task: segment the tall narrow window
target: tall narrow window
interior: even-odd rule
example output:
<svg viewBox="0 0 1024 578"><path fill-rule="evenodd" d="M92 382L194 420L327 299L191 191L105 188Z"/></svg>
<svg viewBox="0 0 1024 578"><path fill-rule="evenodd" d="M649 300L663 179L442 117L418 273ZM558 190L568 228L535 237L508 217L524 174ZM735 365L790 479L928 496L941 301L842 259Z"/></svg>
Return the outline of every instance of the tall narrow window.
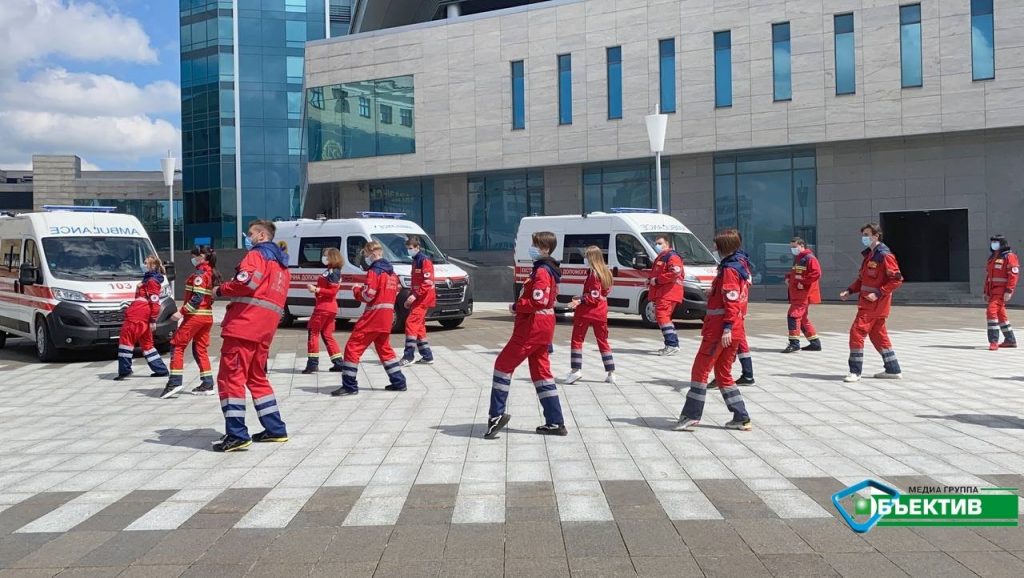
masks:
<svg viewBox="0 0 1024 578"><path fill-rule="evenodd" d="M660 87L660 113L674 113L676 110L676 84L675 61L675 42L673 38L659 40L659 65Z"/></svg>
<svg viewBox="0 0 1024 578"><path fill-rule="evenodd" d="M853 14L834 15L835 59L836 95L852 94L856 93L855 52L854 29L854 18Z"/></svg>
<svg viewBox="0 0 1024 578"><path fill-rule="evenodd" d="M558 56L558 70L559 124L565 125L572 124L571 54L564 54Z"/></svg>
<svg viewBox="0 0 1024 578"><path fill-rule="evenodd" d="M606 48L607 65L608 119L622 119L622 70L621 47L616 46Z"/></svg>
<svg viewBox="0 0 1024 578"><path fill-rule="evenodd" d="M972 53L973 80L985 80L994 78L995 74L994 65L994 43L993 0L971 0Z"/></svg>
<svg viewBox="0 0 1024 578"><path fill-rule="evenodd" d="M515 130L525 128L525 93L524 62L520 60L511 62L512 94L512 128Z"/></svg>
<svg viewBox="0 0 1024 578"><path fill-rule="evenodd" d="M921 31L921 9L920 4L900 6L901 57L902 88L923 86Z"/></svg>
<svg viewBox="0 0 1024 578"><path fill-rule="evenodd" d="M732 81L731 58L731 31L726 31L714 32L715 98L716 107L730 107L732 103Z"/></svg>
<svg viewBox="0 0 1024 578"><path fill-rule="evenodd" d="M787 22L774 24L772 28L774 97L774 101L787 101L792 99L791 64L790 24Z"/></svg>

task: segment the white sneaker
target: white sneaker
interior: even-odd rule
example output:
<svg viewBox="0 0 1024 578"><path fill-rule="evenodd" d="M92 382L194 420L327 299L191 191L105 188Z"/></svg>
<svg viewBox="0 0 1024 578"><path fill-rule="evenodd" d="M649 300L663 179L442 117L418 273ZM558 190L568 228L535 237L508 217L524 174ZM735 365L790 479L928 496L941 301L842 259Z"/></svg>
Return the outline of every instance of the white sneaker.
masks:
<svg viewBox="0 0 1024 578"><path fill-rule="evenodd" d="M674 431L687 431L691 432L695 430L696 426L698 426L701 420L697 420L689 418L681 417L679 421L673 428Z"/></svg>
<svg viewBox="0 0 1024 578"><path fill-rule="evenodd" d="M849 373L843 380L844 382L849 383L857 382L859 381L861 376L859 374Z"/></svg>
<svg viewBox="0 0 1024 578"><path fill-rule="evenodd" d="M874 378L879 379L886 379L897 380L902 379L902 373L895 373L881 372L874 375Z"/></svg>
<svg viewBox="0 0 1024 578"><path fill-rule="evenodd" d="M607 383L614 385L616 384L616 379L614 373L615 372L608 372L605 381Z"/></svg>
<svg viewBox="0 0 1024 578"><path fill-rule="evenodd" d="M680 351L679 347L667 346L659 351L660 355L665 356L670 356L674 355Z"/></svg>
<svg viewBox="0 0 1024 578"><path fill-rule="evenodd" d="M565 377L564 382L566 384L570 384L574 383L579 380L583 377L581 370L573 370Z"/></svg>

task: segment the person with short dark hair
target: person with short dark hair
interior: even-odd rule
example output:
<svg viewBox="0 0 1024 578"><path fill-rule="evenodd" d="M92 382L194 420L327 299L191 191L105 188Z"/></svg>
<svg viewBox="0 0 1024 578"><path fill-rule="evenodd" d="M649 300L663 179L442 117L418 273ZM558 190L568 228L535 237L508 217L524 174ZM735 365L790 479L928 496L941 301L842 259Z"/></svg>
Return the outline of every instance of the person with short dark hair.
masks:
<svg viewBox="0 0 1024 578"><path fill-rule="evenodd" d="M717 274L708 295L707 304L707 313L702 331L702 342L692 365L690 385L678 424L673 428L677 431L692 431L701 421L707 393L707 382L710 372L714 370L716 383L728 408L733 414L733 419L724 425L728 429L751 431L752 425L742 395L732 376L732 365L735 360L739 343L745 338L744 312L749 292L749 273L736 253L740 248L740 238L736 230L725 230L716 235L714 245L721 258Z"/></svg>
<svg viewBox="0 0 1024 578"><path fill-rule="evenodd" d="M436 306L436 294L433 261L422 251L420 238L415 235L409 235L404 246L412 260L410 284L411 291L404 304L408 313L405 322L406 341L401 364L405 366L413 363L416 350L420 352L420 359L415 363L428 365L433 364L434 358L427 339L426 316L430 308Z"/></svg>
<svg viewBox="0 0 1024 578"><path fill-rule="evenodd" d="M214 324L213 313L214 289L221 284L222 280L216 269L217 256L212 246L195 246L191 252L191 261L196 270L186 280L184 291L184 305L173 317L177 320L182 320L171 340L173 348L170 366L170 377L161 398L165 399L176 396L184 388L183 375L185 349L191 341L193 355L200 370L200 384L190 392L195 395L210 395L214 393L213 373L208 351L211 330Z"/></svg>
<svg viewBox="0 0 1024 578"><path fill-rule="evenodd" d="M674 250L670 234L657 235L655 242L655 249L657 254L648 279L649 289L648 300L654 304L656 320L663 335L664 347L656 353L665 356L673 355L679 352L679 343L673 320L673 314L677 305L684 300L684 263L682 257Z"/></svg>
<svg viewBox="0 0 1024 578"><path fill-rule="evenodd" d="M989 349L994 350L1017 347L1015 336L1007 314L1006 304L1012 297L1019 278L1019 260L1004 236L996 234L990 238L990 256L987 263L984 290L988 303L986 315L987 317ZM1003 343L999 342L1000 331L1003 336Z"/></svg>
<svg viewBox="0 0 1024 578"><path fill-rule="evenodd" d="M787 315L788 331L788 345L781 353L791 353L800 351L800 335L802 330L810 343L802 350L809 351L821 351L821 343L809 318L809 305L820 303L819 281L821 276L821 269L819 261L808 247L806 241L799 237L793 237L790 243L790 249L793 255L793 265L785 277L790 305Z"/></svg>
<svg viewBox="0 0 1024 578"><path fill-rule="evenodd" d="M567 432L549 359L549 346L552 342L555 326L555 306L561 274L559 263L550 256L557 247L557 237L552 232L538 232L533 234L529 253L533 261L533 270L517 301L508 308L516 316L512 336L495 361L487 428L484 437L493 440L499 431L505 427L511 418L505 411L513 373L524 360L529 360L530 373L546 422L535 430L540 434L566 436Z"/></svg>
<svg viewBox="0 0 1024 578"><path fill-rule="evenodd" d="M903 279L896 257L882 241L882 230L877 223L869 223L860 228L862 245L866 248L862 251L863 259L858 276L848 288L840 293L840 298L845 301L851 293L859 293L858 311L850 330L850 342L849 373L844 379L845 383L860 381L863 365L863 349L865 337L869 337L871 342L882 357L885 371L874 375L877 379L902 379L901 369L887 332L886 321L891 309L892 293L902 285Z"/></svg>

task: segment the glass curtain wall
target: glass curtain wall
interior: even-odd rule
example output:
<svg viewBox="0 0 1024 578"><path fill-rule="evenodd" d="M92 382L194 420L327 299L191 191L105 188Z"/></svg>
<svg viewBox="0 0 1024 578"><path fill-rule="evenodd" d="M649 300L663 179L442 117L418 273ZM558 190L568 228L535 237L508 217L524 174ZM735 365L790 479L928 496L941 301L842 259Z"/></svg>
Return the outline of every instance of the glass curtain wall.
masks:
<svg viewBox="0 0 1024 578"><path fill-rule="evenodd" d="M310 162L414 153L415 147L413 76L398 77L313 88L307 90L307 109L308 153Z"/></svg>
<svg viewBox="0 0 1024 578"><path fill-rule="evenodd" d="M428 233L434 233L434 180L430 178L419 178L388 181L370 182L370 210L375 211L398 213L405 213L405 218L419 224Z"/></svg>
<svg viewBox="0 0 1024 578"><path fill-rule="evenodd" d="M74 199L73 204L77 206L95 206L115 207L115 212L132 215L140 220L156 250L167 250L169 238L168 233L169 216L167 212L168 201L151 199L130 199L124 200L91 198L89 199ZM175 200L173 204L175 217L175 246L180 249L187 248L183 243L183 224L180 218L182 207L182 200Z"/></svg>
<svg viewBox="0 0 1024 578"><path fill-rule="evenodd" d="M645 208L656 208L656 198L655 163L651 160L646 159L634 161L609 163L585 166L583 170L583 213L608 210L618 207ZM663 158L661 172L663 207L665 213L669 211L670 188L669 183L669 161Z"/></svg>
<svg viewBox="0 0 1024 578"><path fill-rule="evenodd" d="M514 248L519 222L523 217L544 214L544 179L542 170L527 170L469 175L468 180L468 192L470 227L470 250L510 250Z"/></svg>

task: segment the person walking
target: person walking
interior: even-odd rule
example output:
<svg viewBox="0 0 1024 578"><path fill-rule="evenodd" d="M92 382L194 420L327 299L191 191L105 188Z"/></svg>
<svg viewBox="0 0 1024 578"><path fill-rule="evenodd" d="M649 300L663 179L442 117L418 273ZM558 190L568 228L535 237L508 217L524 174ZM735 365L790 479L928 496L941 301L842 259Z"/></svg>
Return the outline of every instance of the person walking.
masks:
<svg viewBox="0 0 1024 578"><path fill-rule="evenodd" d="M858 276L848 288L840 293L840 298L845 301L851 293L859 293L857 314L850 329L850 342L849 373L844 379L845 383L860 381L863 365L863 348L866 335L881 355L885 370L873 376L880 379L902 379L901 369L887 332L886 321L891 309L892 294L902 285L903 279L896 257L882 241L882 230L877 223L868 223L861 228L861 241L865 248L862 252L863 259Z"/></svg>
<svg viewBox="0 0 1024 578"><path fill-rule="evenodd" d="M741 368L741 377L734 382L740 386L749 386L757 384L754 377L752 358L750 350L745 333L738 339L737 352L736 356L739 361ZM742 248L737 250L735 254L744 268L747 274L747 279L748 293L749 295L749 287L753 285L752 276L752 266L750 262L750 256ZM743 312L744 320L747 315L749 301L745 301L743 305ZM714 378L707 384L708 388L717 387L717 383ZM742 245L742 237L737 229L727 229L736 233Z"/></svg>
<svg viewBox="0 0 1024 578"><path fill-rule="evenodd" d="M814 327L809 318L809 305L820 303L819 281L821 277L821 268L818 260L801 237L792 237L790 244L790 249L794 257L791 269L785 277L790 305L787 315L788 333L788 345L781 353L793 353L801 350L800 343L801 329L810 343L802 350L809 351L821 351L821 344Z"/></svg>
<svg viewBox="0 0 1024 578"><path fill-rule="evenodd" d="M574 297L568 307L574 311L573 326L570 349L570 372L565 379L565 384L571 384L582 378L583 346L588 330L592 328L600 351L606 375L605 383L615 384L615 365L611 347L608 341L608 304L607 299L613 284L613 276L606 264L602 250L597 246L593 245L586 248L584 263L590 267L584 283L582 295Z"/></svg>
<svg viewBox="0 0 1024 578"><path fill-rule="evenodd" d="M212 395L214 391L213 374L208 352L211 330L213 326L213 300L214 289L222 283L222 278L216 268L216 254L213 248L209 246L202 247L196 246L191 251L191 261L196 270L187 278L184 290L184 305L173 317L177 320L182 320L171 340L173 348L170 366L170 376L161 398L165 399L176 396L184 388L183 375L185 349L191 341L193 355L200 370L200 384L190 392L195 395Z"/></svg>
<svg viewBox="0 0 1024 578"><path fill-rule="evenodd" d="M416 364L432 365L434 360L427 338L426 323L426 313L437 304L433 261L422 251L420 237L410 234L405 244L408 255L412 258L411 285L411 292L404 304L408 313L405 323L405 346L400 365L405 366L413 363L417 348L421 357Z"/></svg>
<svg viewBox="0 0 1024 578"><path fill-rule="evenodd" d="M152 372L150 377L164 377L170 375L154 344L153 332L160 313L160 302L165 273L161 260L157 255L150 255L145 260L146 271L142 280L137 287L133 301L126 310L119 337L118 358L118 369L115 381L124 380L133 373L132 364L135 345L140 345L143 354Z"/></svg>
<svg viewBox="0 0 1024 578"><path fill-rule="evenodd" d="M1002 348L1016 348L1017 344L1013 330L1008 318L1006 304L1012 297L1019 278L1019 260L1003 235L996 234L990 238L990 247L991 253L987 263L984 291L988 304L987 309L987 331L990 351ZM1003 336L1003 342L999 342L1000 331Z"/></svg>
<svg viewBox="0 0 1024 578"><path fill-rule="evenodd" d="M342 350L333 335L338 308L337 296L340 286L343 261L339 248L329 247L323 251L321 262L326 268L318 278L316 284L307 284L307 290L314 295L314 309L307 324L307 362L302 374L317 373L319 365L319 341L323 340L332 364L329 371L338 372L342 371Z"/></svg>
<svg viewBox="0 0 1024 578"><path fill-rule="evenodd" d="M737 252L740 247L740 238L736 230L725 230L716 235L714 243L717 252L723 256L708 296L707 313L702 331L702 341L691 368L690 388L678 422L674 429L678 431L692 431L701 421L707 393L707 379L713 368L716 382L727 407L733 414L733 419L724 425L728 429L751 431L752 425L741 392L734 382L731 371L739 343L745 339L744 312L748 298L749 284L749 274Z"/></svg>
<svg viewBox="0 0 1024 578"><path fill-rule="evenodd" d="M534 262L532 271L517 301L509 307L515 318L512 336L499 354L495 362L491 391L488 423L484 438L493 440L512 418L505 411L513 373L524 360L528 360L530 373L546 422L535 430L542 435L567 435L559 398L549 361L549 347L553 339L555 324L554 306L558 295L558 285L561 275L559 263L550 256L557 247L557 238L553 232L534 232L529 253Z"/></svg>
<svg viewBox="0 0 1024 578"><path fill-rule="evenodd" d="M390 344L390 334L394 320L394 309L398 291L398 279L390 262L383 258L383 246L375 240L366 244L362 250L363 259L368 268L366 284L354 288L354 298L366 304L364 311L354 327L345 347L342 371L342 386L330 393L334 396L356 395L359 391L357 377L358 365L366 349L373 344L378 356L388 375L390 384L384 388L389 391L406 391L407 383L396 354Z"/></svg>
<svg viewBox="0 0 1024 578"><path fill-rule="evenodd" d="M655 240L656 258L651 270L648 282L649 286L648 298L655 306L656 319L663 335L664 347L656 353L665 356L674 355L679 352L679 343L673 320L673 314L676 307L684 299L684 263L682 257L674 250L670 235L658 235Z"/></svg>
<svg viewBox="0 0 1024 578"><path fill-rule="evenodd" d="M229 302L222 326L222 347L217 377L218 391L225 420L225 435L212 446L215 452L230 452L247 449L253 442L288 442L286 425L281 416L275 393L266 373L270 346L285 309L290 280L286 254L273 241L276 230L274 223L266 220L255 220L249 224L246 245L251 247L238 266L235 276L215 289L215 297L227 297ZM250 437L245 422L247 389L264 430Z"/></svg>

